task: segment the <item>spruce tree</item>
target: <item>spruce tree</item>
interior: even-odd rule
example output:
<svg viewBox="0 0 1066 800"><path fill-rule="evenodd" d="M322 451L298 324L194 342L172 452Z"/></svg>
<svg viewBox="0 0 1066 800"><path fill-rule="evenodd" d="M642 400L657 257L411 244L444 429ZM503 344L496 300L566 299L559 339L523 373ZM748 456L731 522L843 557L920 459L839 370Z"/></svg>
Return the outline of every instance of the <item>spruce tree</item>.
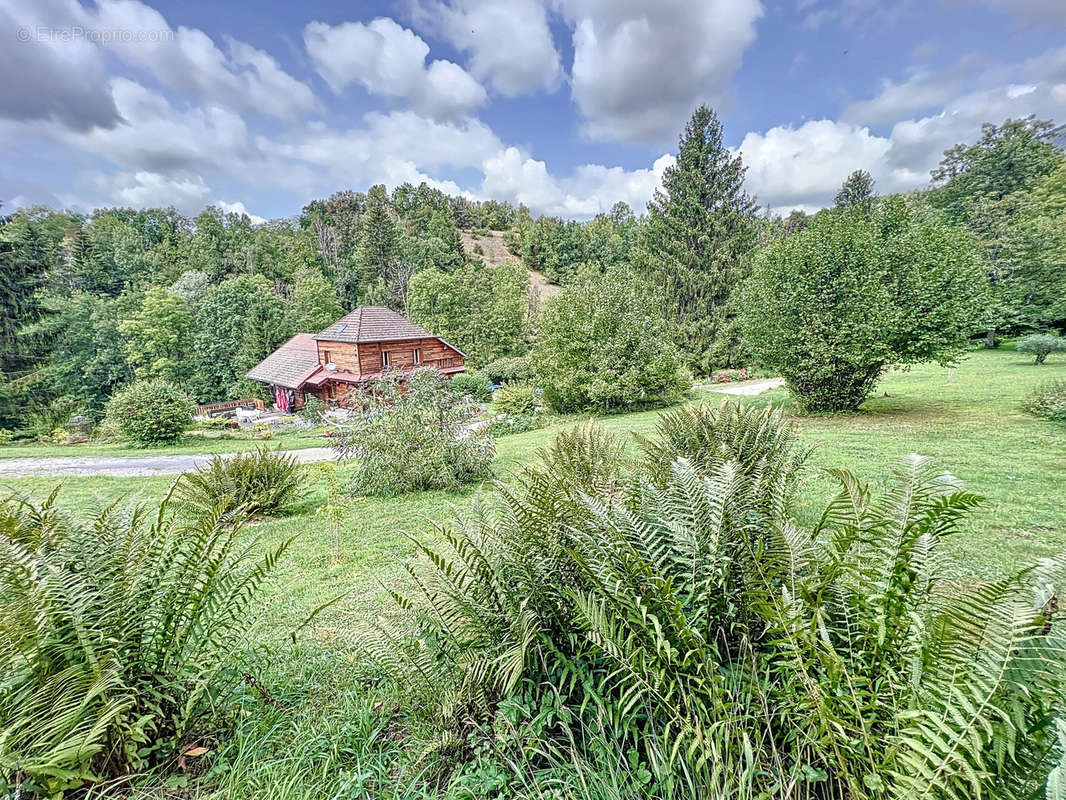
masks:
<svg viewBox="0 0 1066 800"><path fill-rule="evenodd" d="M361 233L354 260L354 285L342 286L344 306L353 307L368 297L379 295L399 259L400 231L393 218L385 187L381 185L370 187L361 223Z"/></svg>
<svg viewBox="0 0 1066 800"><path fill-rule="evenodd" d="M696 110L681 137L676 165L665 169L662 190L658 190L648 207L649 217L637 262L665 289L675 338L689 367L703 373L713 368L738 365L741 354L730 299L745 274L747 261L755 242L755 202L743 189L745 170L740 157L730 152L723 143L721 123L714 111L703 105Z"/></svg>

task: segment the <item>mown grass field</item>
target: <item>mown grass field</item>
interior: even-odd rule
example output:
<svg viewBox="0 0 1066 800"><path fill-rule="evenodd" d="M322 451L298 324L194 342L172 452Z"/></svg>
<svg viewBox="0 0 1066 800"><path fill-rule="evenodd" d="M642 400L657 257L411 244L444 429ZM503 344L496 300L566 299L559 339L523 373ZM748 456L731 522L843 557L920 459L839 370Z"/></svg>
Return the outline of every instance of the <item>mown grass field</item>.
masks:
<svg viewBox="0 0 1066 800"><path fill-rule="evenodd" d="M433 537L432 520L448 520L452 506L464 507L478 488L457 494L431 492L396 498L372 498L353 501L337 540L331 541L325 520L316 510L326 497L318 466L307 466L309 495L289 518L257 521L251 528L272 543L295 536L290 551L276 572L255 624L248 631L246 656L278 705L266 704L251 689L237 707L237 735L216 740L208 791L219 797L420 797L415 775L385 787L381 775L400 776L395 767L402 747L373 709L374 702L394 702L385 689L378 689L359 656L359 629L367 616L394 614L385 590L405 582L403 564L414 551L410 537ZM990 578L1052 553L1066 551L1066 427L1033 418L1021 411L1021 401L1035 386L1047 380L1066 377L1066 359L1052 357L1043 367L1007 348L997 351L975 351L953 370L931 365L886 376L862 413L797 419L804 441L815 446L810 477L801 495L800 517L815 517L834 486L821 467L844 467L876 485L886 481L894 460L912 452L931 456L987 500L948 548L960 579ZM61 503L83 513L123 495L155 502L166 492L172 478L78 478L30 478L6 480L6 486L40 497L62 482ZM537 450L574 419L544 429L499 439L496 473L503 481L534 458ZM617 434L650 434L660 413L652 411L597 420ZM782 389L739 402L788 406L788 393ZM339 596L338 600L291 639L291 635L317 606ZM719 403L727 398L700 388L696 401Z"/></svg>

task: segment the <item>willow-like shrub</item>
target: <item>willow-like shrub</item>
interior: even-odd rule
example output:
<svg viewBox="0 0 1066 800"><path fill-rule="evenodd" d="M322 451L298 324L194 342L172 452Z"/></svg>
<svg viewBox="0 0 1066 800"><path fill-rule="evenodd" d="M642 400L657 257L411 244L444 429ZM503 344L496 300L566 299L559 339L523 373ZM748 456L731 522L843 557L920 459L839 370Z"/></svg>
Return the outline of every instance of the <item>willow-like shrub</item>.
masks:
<svg viewBox="0 0 1066 800"><path fill-rule="evenodd" d="M436 369L424 368L404 374L396 372L383 376L367 389L354 391L347 396L347 406L353 410L353 418L330 429L330 438L341 459L355 459L352 492L373 495L395 495L418 490L433 489L455 490L466 484L489 478L495 450L494 442L487 428L471 423L480 408L470 396L454 391Z"/></svg>

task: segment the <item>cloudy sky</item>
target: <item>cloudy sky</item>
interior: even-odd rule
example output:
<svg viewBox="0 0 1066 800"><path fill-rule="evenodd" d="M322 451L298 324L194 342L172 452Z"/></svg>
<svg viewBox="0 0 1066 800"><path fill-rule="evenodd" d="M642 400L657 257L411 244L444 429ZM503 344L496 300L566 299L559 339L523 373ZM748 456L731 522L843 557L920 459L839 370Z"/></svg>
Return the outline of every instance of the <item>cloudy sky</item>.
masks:
<svg viewBox="0 0 1066 800"><path fill-rule="evenodd" d="M292 216L309 200L341 189L424 181L449 192L525 203L535 212L586 218L624 199L640 212L674 153L678 134L696 104L711 103L724 120L728 145L743 152L750 191L776 211L825 205L848 172L865 167L885 192L922 186L945 147L975 138L982 122L1034 114L1066 123L1066 0L395 0L388 2L160 0L0 0L0 198L6 208L38 203L88 210L98 205L173 206L193 214L211 203L264 218Z"/></svg>

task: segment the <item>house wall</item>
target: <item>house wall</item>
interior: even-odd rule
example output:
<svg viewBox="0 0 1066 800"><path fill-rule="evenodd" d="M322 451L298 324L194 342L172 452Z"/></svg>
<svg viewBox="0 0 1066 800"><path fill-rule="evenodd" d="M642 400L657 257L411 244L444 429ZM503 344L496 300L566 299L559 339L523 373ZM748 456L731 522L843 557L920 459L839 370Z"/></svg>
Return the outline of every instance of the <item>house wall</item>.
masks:
<svg viewBox="0 0 1066 800"><path fill-rule="evenodd" d="M318 357L320 364L326 364L324 352L329 350L331 362L335 364L339 370L343 370L358 374L360 372L359 365L359 346L353 343L341 342L317 341Z"/></svg>
<svg viewBox="0 0 1066 800"><path fill-rule="evenodd" d="M451 366L462 366L463 360L460 353L436 338L426 338L363 344L359 346L360 374L379 372L382 368L381 354L384 349L390 354L390 367L414 367L413 350L418 347L421 351L421 363L426 366L438 366L435 362L444 359L451 359L455 362Z"/></svg>

